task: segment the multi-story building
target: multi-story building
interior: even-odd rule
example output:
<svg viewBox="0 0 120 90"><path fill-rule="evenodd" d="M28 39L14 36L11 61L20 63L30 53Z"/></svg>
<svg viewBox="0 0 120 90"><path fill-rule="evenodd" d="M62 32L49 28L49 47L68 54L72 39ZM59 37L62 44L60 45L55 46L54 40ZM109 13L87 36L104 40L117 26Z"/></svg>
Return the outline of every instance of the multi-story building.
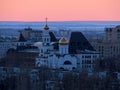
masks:
<svg viewBox="0 0 120 90"><path fill-rule="evenodd" d="M32 28L28 27L29 28L25 28L25 29L20 31L20 32L24 37L27 41L34 42L42 42L42 32L43 34L42 30L32 30ZM49 32L50 35L53 36L53 32ZM52 37L52 39L53 39L53 38Z"/></svg>
<svg viewBox="0 0 120 90"><path fill-rule="evenodd" d="M93 47L98 51L100 52L100 55L102 58L115 57L120 55L120 26L116 26L115 28L105 28L105 35L104 39L100 42L92 42Z"/></svg>
<svg viewBox="0 0 120 90"><path fill-rule="evenodd" d="M38 57L39 49L37 47L33 46L17 46L17 48L16 49L10 48L7 53L6 57L4 58L5 62L5 66L8 67L13 67L28 68L34 68L35 66L35 58Z"/></svg>
<svg viewBox="0 0 120 90"><path fill-rule="evenodd" d="M18 46L29 44L25 39L21 33L20 34L19 38L15 40L11 39L9 41L7 40L6 42L6 39L1 39L0 44L0 59L6 56L6 54L9 48L13 48L16 49L17 45Z"/></svg>
<svg viewBox="0 0 120 90"><path fill-rule="evenodd" d="M119 25L114 28L105 28L105 34L106 34L104 39L105 43L106 41L111 42L115 43L113 42L118 43L120 42L120 25Z"/></svg>
<svg viewBox="0 0 120 90"><path fill-rule="evenodd" d="M15 44L16 46L17 38L12 36L11 37L7 36L2 36L0 33L0 59L4 57L5 56L7 51L9 48L14 46Z"/></svg>
<svg viewBox="0 0 120 90"><path fill-rule="evenodd" d="M9 42L3 41L1 42L0 43L0 59L6 56L6 53L9 48L16 46L17 42L13 42L7 41Z"/></svg>
<svg viewBox="0 0 120 90"><path fill-rule="evenodd" d="M28 40L32 42L35 42L43 40L42 39L42 31L40 30L32 30L32 28L28 27L29 28L25 28L24 30L19 31L21 34L22 32L22 34L26 40Z"/></svg>
<svg viewBox="0 0 120 90"><path fill-rule="evenodd" d="M39 49L37 49L41 46L39 46L41 42L30 42L25 39L22 33L21 32L18 40L13 47L12 42L10 43L11 47L8 47L5 52L5 56L6 55L2 60L5 62L5 66L9 66L14 67L14 66L24 68L34 68L35 66L35 58L38 57L39 51ZM49 33L49 34L51 38L50 41L52 42L57 41L57 40L52 32Z"/></svg>
<svg viewBox="0 0 120 90"><path fill-rule="evenodd" d="M49 28L47 24L46 22L46 24L43 31L42 37L42 41L39 46L39 55L36 59L36 67L45 66L50 67L48 68L59 69L73 70L74 69L82 71L83 70L92 71L93 69L95 59L96 61L99 57L99 53L96 52L84 36L81 32L72 32L69 39L67 40L64 36L58 41L51 42L51 38L49 34L50 30L49 32ZM54 48L55 44L58 48L56 49Z"/></svg>
<svg viewBox="0 0 120 90"><path fill-rule="evenodd" d="M74 69L82 71L83 70L92 71L93 69L95 59L96 61L99 57L99 53L94 50L94 49L88 41L81 32L71 32L70 37L69 35L66 39L64 35L63 36L61 39L57 40L54 34L55 33L50 32L47 23L46 24L43 31L37 31L37 32L33 30L30 28L24 30L20 32L20 36L18 42L16 42L16 48L9 49L8 52L9 52L7 55L7 60L9 59L6 64L8 66L14 66L25 67L34 66L38 67L42 66L46 66L50 68L57 69L61 69L72 70ZM36 51L38 52L34 52L33 48L38 50ZM31 41L30 42L30 45L29 43L27 40ZM30 39L32 38L37 38L35 39ZM37 56L38 54L39 52L39 56ZM33 64L31 63L35 63L35 65ZM31 62L30 63L30 64L27 63ZM35 42L38 41L40 42ZM27 48L30 47L29 49ZM32 47L31 45L32 43ZM30 60L32 61L29 61Z"/></svg>

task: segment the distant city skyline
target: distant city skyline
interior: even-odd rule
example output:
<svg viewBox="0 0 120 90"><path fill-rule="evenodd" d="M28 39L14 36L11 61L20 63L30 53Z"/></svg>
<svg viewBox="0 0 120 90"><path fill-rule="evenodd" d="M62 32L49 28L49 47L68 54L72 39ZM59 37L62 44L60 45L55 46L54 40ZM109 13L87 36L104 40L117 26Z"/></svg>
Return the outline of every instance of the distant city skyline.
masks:
<svg viewBox="0 0 120 90"><path fill-rule="evenodd" d="M45 21L45 18L48 17L48 20L51 21L80 21L78 20L85 21L99 21L97 20L104 21L120 21L120 8L119 6L120 0L0 0L0 21Z"/></svg>

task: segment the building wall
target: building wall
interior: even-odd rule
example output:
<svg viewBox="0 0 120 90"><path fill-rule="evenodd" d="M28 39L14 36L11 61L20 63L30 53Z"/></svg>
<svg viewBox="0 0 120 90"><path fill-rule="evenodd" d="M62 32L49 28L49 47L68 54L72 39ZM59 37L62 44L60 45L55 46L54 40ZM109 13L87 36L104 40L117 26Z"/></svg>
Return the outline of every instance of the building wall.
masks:
<svg viewBox="0 0 120 90"><path fill-rule="evenodd" d="M69 70L76 69L77 67L77 60L74 56L68 55L66 55L63 57L58 58L58 64L57 68L63 68Z"/></svg>
<svg viewBox="0 0 120 90"><path fill-rule="evenodd" d="M6 56L6 52L7 52L9 48L16 46L17 42L8 42L4 41L6 42L0 42L0 59Z"/></svg>
<svg viewBox="0 0 120 90"><path fill-rule="evenodd" d="M6 66L10 66L14 67L14 66L18 67L27 68L34 68L35 66L35 59L38 55L38 53L24 52L9 52L5 58L6 62Z"/></svg>
<svg viewBox="0 0 120 90"><path fill-rule="evenodd" d="M100 52L100 57L102 58L115 57L120 55L120 26L116 26L115 28L105 28L105 36L103 40L101 41L103 42L96 42L98 41L94 42L91 43L94 48L99 52Z"/></svg>
<svg viewBox="0 0 120 90"><path fill-rule="evenodd" d="M120 54L120 43L96 43L95 45L94 43L94 48L98 51L100 52L100 57L103 58L112 57L119 56Z"/></svg>
<svg viewBox="0 0 120 90"><path fill-rule="evenodd" d="M30 40L35 42L36 41L42 41L42 31L38 31L40 30L36 31L38 30L34 31L31 31L30 34Z"/></svg>
<svg viewBox="0 0 120 90"><path fill-rule="evenodd" d="M40 30L33 30L30 28L28 28L20 31L26 40L30 40L34 42L38 41L42 41L42 31Z"/></svg>
<svg viewBox="0 0 120 90"><path fill-rule="evenodd" d="M48 45L44 44L45 43L47 42L44 39L46 34L43 34L43 40L43 45L41 46L39 54L39 57L36 58L36 67L44 66L48 66L49 68L60 69L71 70L75 69L80 70L85 69L90 71L91 70L92 72L93 68L93 64L94 60L97 60L99 56L99 53L96 53L93 48L87 40L83 35L83 34L79 32L76 32L72 33L72 38L71 37L68 45L68 43L65 45L61 45L63 44L59 43L59 50L57 50L57 52L52 48L50 48L50 45ZM69 49L72 43L73 44L75 45L72 45L72 49L74 50L74 53L69 52ZM79 53L76 51L83 51L83 53ZM47 50L50 50L49 53L46 53ZM82 58L84 55L85 59ZM76 37L79 36L80 38ZM47 35L49 35L48 33ZM70 40L72 39L72 41ZM41 51L42 49L42 53ZM78 64L79 62L79 66ZM88 57L90 58L87 58Z"/></svg>
<svg viewBox="0 0 120 90"><path fill-rule="evenodd" d="M99 58L99 53L86 53L84 54L77 54L78 59L77 60L77 66L78 70L82 71L83 70L90 71L88 72L93 71L95 62L95 60L98 60Z"/></svg>
<svg viewBox="0 0 120 90"><path fill-rule="evenodd" d="M105 28L106 37L106 41L115 42L120 42L120 26L116 26L115 28Z"/></svg>

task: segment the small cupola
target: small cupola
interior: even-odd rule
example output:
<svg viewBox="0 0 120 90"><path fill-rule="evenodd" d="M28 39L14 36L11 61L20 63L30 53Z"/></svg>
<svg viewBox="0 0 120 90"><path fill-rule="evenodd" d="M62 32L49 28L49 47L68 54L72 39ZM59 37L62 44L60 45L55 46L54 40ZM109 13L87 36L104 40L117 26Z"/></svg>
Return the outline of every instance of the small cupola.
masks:
<svg viewBox="0 0 120 90"><path fill-rule="evenodd" d="M62 45L67 45L68 44L68 40L66 38L62 37L59 41L59 44Z"/></svg>

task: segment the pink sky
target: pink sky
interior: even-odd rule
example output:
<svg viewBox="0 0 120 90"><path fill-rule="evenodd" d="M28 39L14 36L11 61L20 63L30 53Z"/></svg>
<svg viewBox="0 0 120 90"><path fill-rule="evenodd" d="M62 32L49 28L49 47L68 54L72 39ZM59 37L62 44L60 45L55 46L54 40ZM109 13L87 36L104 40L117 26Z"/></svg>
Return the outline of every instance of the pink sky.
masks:
<svg viewBox="0 0 120 90"><path fill-rule="evenodd" d="M116 21L120 20L120 0L0 0L0 21L44 21L45 17L48 17L49 19L49 21L56 21L81 20L118 20Z"/></svg>

